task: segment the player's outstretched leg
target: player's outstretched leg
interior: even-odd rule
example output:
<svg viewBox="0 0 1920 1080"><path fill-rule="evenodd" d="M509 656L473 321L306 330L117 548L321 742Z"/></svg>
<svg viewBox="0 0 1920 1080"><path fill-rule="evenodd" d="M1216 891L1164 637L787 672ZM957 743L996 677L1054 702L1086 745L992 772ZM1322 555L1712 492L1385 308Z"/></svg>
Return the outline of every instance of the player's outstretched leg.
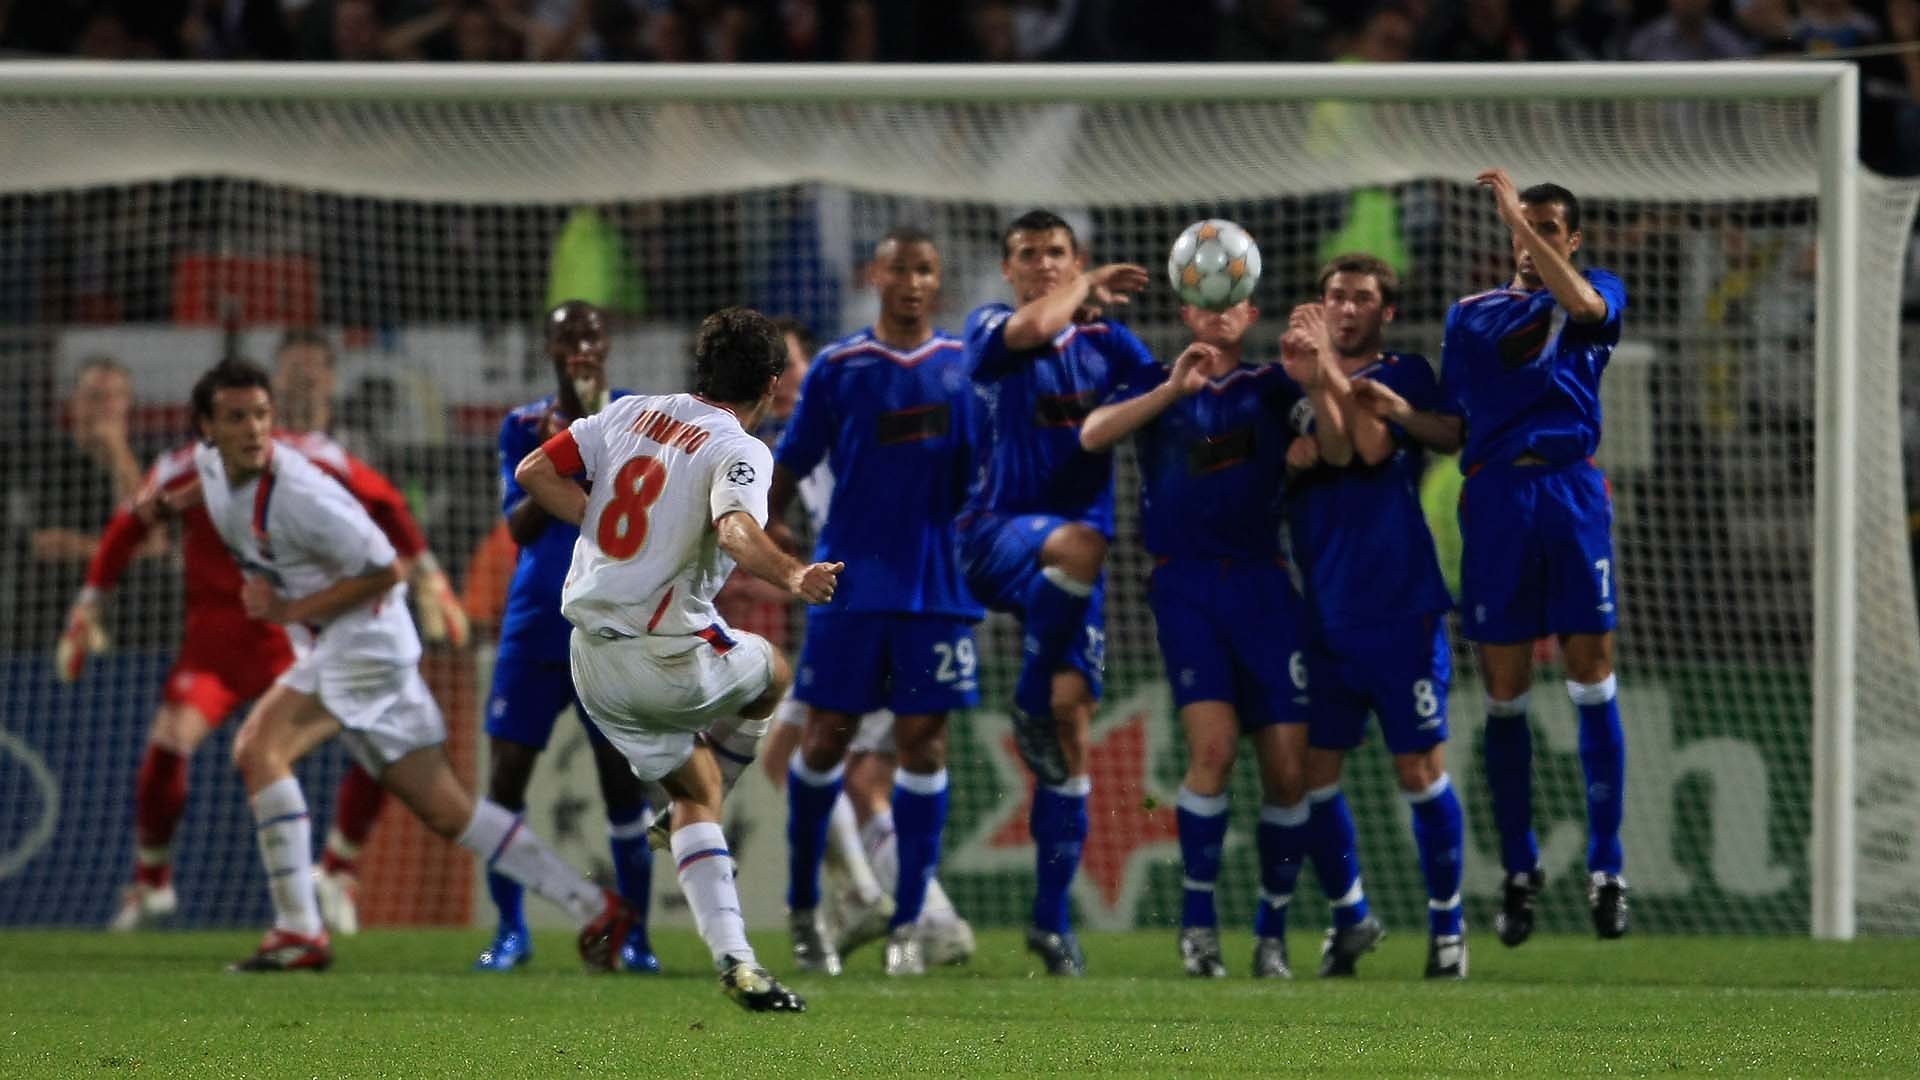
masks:
<svg viewBox="0 0 1920 1080"><path fill-rule="evenodd" d="M1501 910L1496 916L1495 929L1502 943L1511 947L1524 943L1533 931L1535 903L1546 878L1538 865L1538 845L1532 826L1532 736L1528 715L1528 694L1523 692L1506 699L1490 697L1487 704L1488 719L1485 734L1485 766L1505 877Z"/></svg>
<svg viewBox="0 0 1920 1080"><path fill-rule="evenodd" d="M330 943L319 914L313 890L311 824L307 802L291 767L304 752L339 730L339 725L313 697L276 685L258 701L234 740L233 758L250 795L260 854L267 877L275 919L254 955L229 967L232 972L322 971L331 964Z"/></svg>
<svg viewBox="0 0 1920 1080"><path fill-rule="evenodd" d="M1355 828L1343 793L1337 785L1309 791L1309 852L1323 890L1331 900L1333 924L1324 941L1319 974L1323 977L1353 976L1359 957L1373 950L1385 934L1382 924L1371 914L1362 883Z"/></svg>
<svg viewBox="0 0 1920 1080"><path fill-rule="evenodd" d="M323 920L332 934L351 937L359 931L358 900L358 855L369 838L386 799L386 793L359 763L352 763L342 777L336 792L334 821L329 831L321 862L315 873L316 894Z"/></svg>

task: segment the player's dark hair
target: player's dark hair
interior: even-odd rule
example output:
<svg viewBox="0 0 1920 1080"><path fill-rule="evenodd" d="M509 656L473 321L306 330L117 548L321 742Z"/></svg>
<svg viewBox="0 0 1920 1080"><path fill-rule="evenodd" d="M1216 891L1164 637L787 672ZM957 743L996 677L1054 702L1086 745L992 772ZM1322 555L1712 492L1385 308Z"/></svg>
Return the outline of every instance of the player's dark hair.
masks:
<svg viewBox="0 0 1920 1080"><path fill-rule="evenodd" d="M757 311L742 307L729 307L707 316L696 331L693 362L694 392L711 401L731 404L758 401L767 391L769 384L788 364L787 348L775 322Z"/></svg>
<svg viewBox="0 0 1920 1080"><path fill-rule="evenodd" d="M938 249L938 245L931 234L925 229L912 225L895 225L887 230L876 245L876 250L890 243L900 247L918 244L924 244Z"/></svg>
<svg viewBox="0 0 1920 1080"><path fill-rule="evenodd" d="M1043 209L1033 209L1021 215L1010 223L1003 234L1003 255L1010 254L1010 241L1017 232L1045 232L1057 229L1066 230L1072 250L1078 251L1077 237L1071 225L1059 215Z"/></svg>
<svg viewBox="0 0 1920 1080"><path fill-rule="evenodd" d="M576 322L583 322L595 327L604 333L604 315L598 307L590 302L578 299L569 299L550 308L544 319L545 339L550 342Z"/></svg>
<svg viewBox="0 0 1920 1080"><path fill-rule="evenodd" d="M265 369L245 359L231 357L221 361L198 378L191 392L192 415L196 421L212 419L215 395L219 390L234 389L261 388L272 398L271 378Z"/></svg>
<svg viewBox="0 0 1920 1080"><path fill-rule="evenodd" d="M798 342L802 353L810 357L818 350L817 337L811 328L799 319L788 317L783 317L772 320L776 330L783 338L790 335Z"/></svg>
<svg viewBox="0 0 1920 1080"><path fill-rule="evenodd" d="M1397 273L1389 264L1379 257L1367 253L1351 252L1337 255L1323 266L1318 278L1318 293L1323 298L1328 284L1334 275L1344 273L1373 276L1384 306L1396 306L1399 298L1400 283Z"/></svg>
<svg viewBox="0 0 1920 1080"><path fill-rule="evenodd" d="M276 359L291 348L312 346L319 348L325 356L327 364L330 368L334 365L335 355L331 342L322 332L309 328L294 328L285 332L275 350Z"/></svg>
<svg viewBox="0 0 1920 1080"><path fill-rule="evenodd" d="M1578 197L1568 189L1555 183L1539 183L1519 191L1518 198L1521 203L1531 205L1557 204L1561 207L1568 233L1579 232L1581 215Z"/></svg>

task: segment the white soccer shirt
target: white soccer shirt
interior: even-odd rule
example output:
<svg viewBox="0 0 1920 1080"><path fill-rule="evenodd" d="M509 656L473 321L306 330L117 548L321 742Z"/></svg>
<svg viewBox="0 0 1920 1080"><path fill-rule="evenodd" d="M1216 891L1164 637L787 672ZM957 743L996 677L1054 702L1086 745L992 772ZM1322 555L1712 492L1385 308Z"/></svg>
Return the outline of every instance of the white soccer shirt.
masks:
<svg viewBox="0 0 1920 1080"><path fill-rule="evenodd" d="M568 430L592 489L562 596L562 612L576 627L589 632L608 630L628 636L694 634L724 623L711 602L735 564L719 547L714 523L729 512L744 511L764 527L773 467L770 449L743 429L733 413L688 394L623 397L596 414L575 421Z"/></svg>
<svg viewBox="0 0 1920 1080"><path fill-rule="evenodd" d="M244 573L264 576L290 601L311 595L342 581L394 563L395 550L361 505L342 484L284 443L276 443L264 472L238 487L231 486L217 450L204 444L194 449L194 464L201 481L203 502L216 529ZM297 648L313 645L317 635L329 660L405 665L418 662L421 646L405 603L406 585L398 584L380 599L339 615L323 626L288 626Z"/></svg>

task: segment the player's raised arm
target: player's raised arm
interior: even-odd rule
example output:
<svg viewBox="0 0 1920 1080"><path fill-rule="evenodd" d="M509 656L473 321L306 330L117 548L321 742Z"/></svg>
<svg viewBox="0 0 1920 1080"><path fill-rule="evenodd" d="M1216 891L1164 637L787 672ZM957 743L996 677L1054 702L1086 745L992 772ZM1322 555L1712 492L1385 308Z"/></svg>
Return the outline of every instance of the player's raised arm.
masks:
<svg viewBox="0 0 1920 1080"><path fill-rule="evenodd" d="M1004 332L1007 348L1017 351L1036 349L1044 345L1074 322L1096 317L1108 308L1128 303L1132 294L1144 288L1148 279L1146 269L1132 264L1108 264L1095 269L1076 273L1040 296L1022 304L1006 321Z"/></svg>
<svg viewBox="0 0 1920 1080"><path fill-rule="evenodd" d="M1573 321L1592 324L1609 318L1609 303L1570 260L1573 252L1578 250L1581 238L1576 221L1569 221L1565 205L1547 197L1536 201L1525 200L1504 169L1492 168L1481 172L1475 180L1493 193L1499 215L1512 233L1521 282L1534 275L1540 279L1532 287L1544 284Z"/></svg>
<svg viewBox="0 0 1920 1080"><path fill-rule="evenodd" d="M1091 452L1106 451L1134 432L1145 426L1176 402L1199 391L1207 382L1205 370L1220 354L1212 345L1196 342L1191 344L1177 357L1172 369L1161 382L1144 392L1099 406L1088 415L1080 430L1079 437L1082 447Z"/></svg>
<svg viewBox="0 0 1920 1080"><path fill-rule="evenodd" d="M1306 392L1314 412L1314 435L1320 459L1331 465L1344 466L1354 459L1354 445L1348 433L1341 401L1349 393L1347 380L1336 364L1328 334L1324 306L1316 301L1296 306L1289 318L1289 328L1281 339L1282 363L1287 372Z"/></svg>

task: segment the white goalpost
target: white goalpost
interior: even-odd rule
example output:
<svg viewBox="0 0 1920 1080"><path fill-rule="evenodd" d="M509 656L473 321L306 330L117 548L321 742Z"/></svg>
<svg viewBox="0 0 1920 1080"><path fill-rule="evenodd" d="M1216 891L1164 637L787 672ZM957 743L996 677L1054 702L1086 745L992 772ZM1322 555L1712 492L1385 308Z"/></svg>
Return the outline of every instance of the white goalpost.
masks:
<svg viewBox="0 0 1920 1080"><path fill-rule="evenodd" d="M738 66L197 65L51 62L0 65L0 147L0 343L20 430L1 440L17 486L38 467L31 417L48 417L80 360L107 351L131 368L153 450L186 438L174 405L213 351L236 348L263 360L283 328L315 325L341 352L340 419L409 492L438 549L473 570L497 517L490 439L503 410L548 392L528 327L555 290L599 285L616 313L615 377L643 391L677 384L685 335L704 310L739 301L803 319L829 338L856 328L871 308L852 280L862 249L898 219L930 227L946 258L944 325L998 294L998 227L1030 204L1063 210L1102 258L1157 264L1185 221L1217 211L1250 227L1272 267L1256 298L1282 312L1330 250L1368 245L1409 279L1392 344L1433 355L1446 301L1496 283L1506 241L1471 176L1486 165L1569 186L1587 203L1587 251L1627 280L1626 342L1609 373L1601 463L1613 477L1621 516L1621 686L1629 749L1627 855L1639 926L1677 932L1920 933L1920 788L1899 766L1920 758L1920 632L1906 542L1899 432L1899 293L1918 188L1867 174L1858 163L1857 69L1845 63L1432 65ZM0 737L44 761L32 775L1 758L0 873L0 923L82 921L128 861L132 758L163 674L179 602L163 571L130 578L118 597L129 645L73 692L50 688L43 663L79 574L19 543L0 568L14 620L0 677ZM1177 909L1178 875L1152 809L1178 783L1175 745L1127 507L1112 569L1113 692L1100 722L1114 784L1148 809L1097 821L1077 901L1095 925L1153 924ZM984 708L957 726L950 886L958 903L996 922L1023 861L1012 760L1000 745L1007 675L990 662ZM1384 765L1355 763L1364 860L1390 912L1424 903ZM179 842L204 848L202 920L238 921L258 898L238 812L211 797ZM1571 870L1581 796L1567 790L1572 719L1543 705L1542 841ZM1474 851L1491 850L1476 745L1482 701L1462 650L1450 767L1468 785ZM444 690L478 723L488 657L445 659ZM1129 318L1158 353L1179 334L1163 287ZM376 888L465 892L458 874L414 880L399 853ZM1221 888L1228 917L1252 904L1251 869L1229 870ZM1469 867L1470 914L1487 925L1494 868ZM1542 901L1545 926L1578 926L1572 894ZM982 643L1004 668L1019 646L996 621ZM42 826L46 773L58 779L62 821ZM764 828L761 859L769 882L785 862ZM565 844L550 798L534 822ZM17 507L9 527L26 536L40 509ZM1121 502L1137 492L1123 455Z"/></svg>

